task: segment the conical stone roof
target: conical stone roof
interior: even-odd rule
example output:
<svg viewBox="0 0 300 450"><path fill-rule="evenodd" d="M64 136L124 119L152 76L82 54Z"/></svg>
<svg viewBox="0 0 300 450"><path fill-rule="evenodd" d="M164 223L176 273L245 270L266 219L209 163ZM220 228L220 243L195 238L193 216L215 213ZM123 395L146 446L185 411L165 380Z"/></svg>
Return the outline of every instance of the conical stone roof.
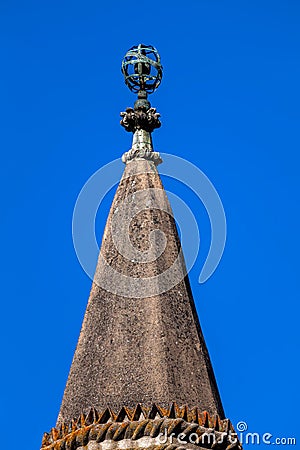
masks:
<svg viewBox="0 0 300 450"><path fill-rule="evenodd" d="M71 368L57 423L67 422L82 413L86 414L93 407L99 410L109 407L118 410L123 406L134 407L138 402L149 408L154 402L166 408L173 402L195 406L224 418L224 414L209 357L196 312L175 223L168 200L154 162L148 159L137 157L127 162L123 176L118 188L108 217L95 276L78 343Z"/></svg>

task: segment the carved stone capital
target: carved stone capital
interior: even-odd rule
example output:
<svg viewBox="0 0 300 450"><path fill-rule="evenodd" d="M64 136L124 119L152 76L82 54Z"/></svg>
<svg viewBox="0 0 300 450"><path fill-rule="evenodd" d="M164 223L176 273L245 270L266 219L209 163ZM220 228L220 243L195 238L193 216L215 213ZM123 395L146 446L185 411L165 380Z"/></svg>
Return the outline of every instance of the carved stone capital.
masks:
<svg viewBox="0 0 300 450"><path fill-rule="evenodd" d="M152 108L147 109L142 106L134 109L132 108L127 108L125 112L120 113L122 119L119 123L124 127L126 131L130 132L134 132L141 129L151 133L155 128L159 128L161 125L160 119L159 121L160 114L156 112L156 108Z"/></svg>

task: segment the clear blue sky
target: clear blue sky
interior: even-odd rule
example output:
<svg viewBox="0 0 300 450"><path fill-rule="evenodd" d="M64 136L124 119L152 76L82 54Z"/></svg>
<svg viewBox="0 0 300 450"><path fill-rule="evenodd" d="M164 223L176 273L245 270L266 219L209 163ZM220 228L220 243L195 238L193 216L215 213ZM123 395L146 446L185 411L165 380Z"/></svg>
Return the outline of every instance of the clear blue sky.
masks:
<svg viewBox="0 0 300 450"><path fill-rule="evenodd" d="M24 449L39 448L43 432L54 426L89 293L91 282L79 265L72 245L71 224L73 208L81 187L96 170L130 148L130 136L119 125L119 112L134 103L134 97L124 85L120 69L121 60L128 48L140 42L155 45L161 53L165 79L150 101L161 112L163 125L153 136L156 149L186 158L201 168L215 185L223 201L228 224L228 240L221 264L207 284L199 285L197 280L210 240L207 213L189 189L167 179L164 185L187 202L198 218L203 245L190 277L197 308L215 371L226 413L234 423L245 419L251 431L269 432L276 436L296 436L299 395L299 207L300 3L295 1L235 1L199 0L150 2L48 1L29 1L0 0L0 97L2 218L1 223L1 317L2 366L1 375L2 422L8 430L12 422L21 434ZM111 199L110 193L99 212L97 233L100 239ZM9 441L12 450L20 447L14 439Z"/></svg>

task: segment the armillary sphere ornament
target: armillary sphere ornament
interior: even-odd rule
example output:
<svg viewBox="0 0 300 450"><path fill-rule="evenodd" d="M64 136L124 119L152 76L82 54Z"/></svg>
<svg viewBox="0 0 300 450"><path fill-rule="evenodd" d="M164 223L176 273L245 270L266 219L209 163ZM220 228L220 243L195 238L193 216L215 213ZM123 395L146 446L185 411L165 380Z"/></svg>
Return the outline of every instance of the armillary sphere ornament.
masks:
<svg viewBox="0 0 300 450"><path fill-rule="evenodd" d="M126 54L122 62L122 72L124 76L126 84L132 92L139 93L137 92L143 91L146 93L152 93L157 89L161 82L162 78L162 67L160 61L160 56L155 47L148 45L141 44L132 47Z"/></svg>

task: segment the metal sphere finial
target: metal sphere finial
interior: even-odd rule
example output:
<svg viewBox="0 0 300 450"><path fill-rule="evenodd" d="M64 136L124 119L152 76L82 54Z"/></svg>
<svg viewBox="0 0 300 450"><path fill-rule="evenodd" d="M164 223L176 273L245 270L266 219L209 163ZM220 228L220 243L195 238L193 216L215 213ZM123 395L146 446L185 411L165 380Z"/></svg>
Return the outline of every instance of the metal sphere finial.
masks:
<svg viewBox="0 0 300 450"><path fill-rule="evenodd" d="M157 88L161 82L162 78L162 67L160 61L160 56L155 47L148 45L140 44L137 46L133 46L126 54L122 62L122 72L124 76L126 85L128 86L131 91L136 93L142 91L149 93L153 93Z"/></svg>

